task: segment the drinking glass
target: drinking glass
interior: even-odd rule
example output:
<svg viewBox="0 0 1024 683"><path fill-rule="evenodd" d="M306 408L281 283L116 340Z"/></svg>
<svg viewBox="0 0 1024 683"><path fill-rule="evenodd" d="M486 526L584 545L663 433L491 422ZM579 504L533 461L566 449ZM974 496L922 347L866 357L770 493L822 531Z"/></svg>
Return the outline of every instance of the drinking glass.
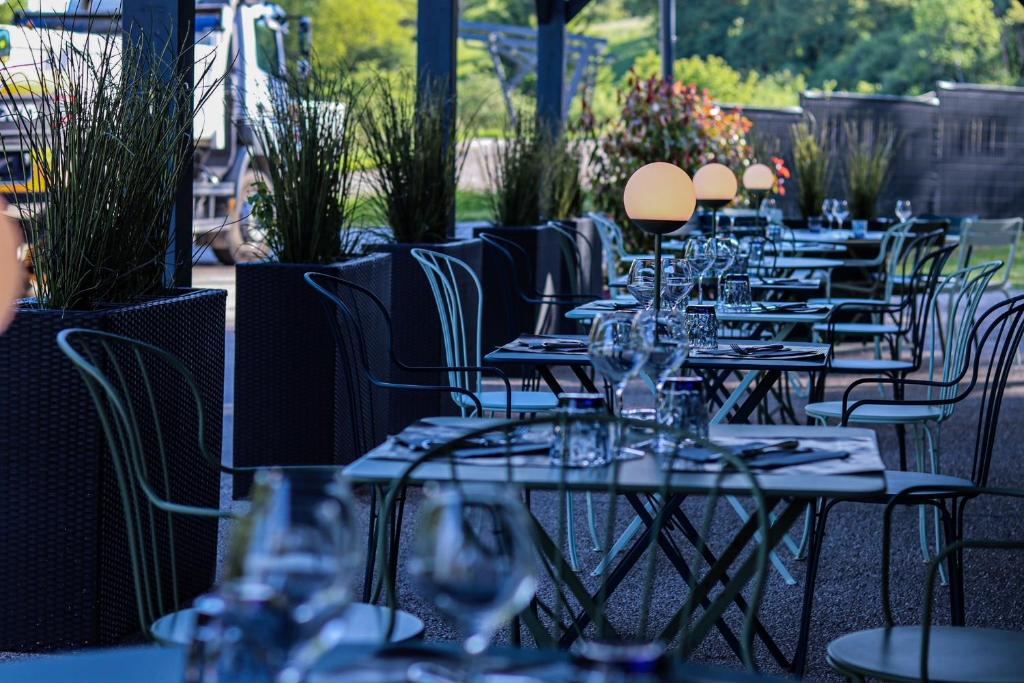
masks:
<svg viewBox="0 0 1024 683"><path fill-rule="evenodd" d="M695 276L691 265L686 259L664 259L663 268L661 290L662 308L676 310L680 304L685 305L694 284Z"/></svg>
<svg viewBox="0 0 1024 683"><path fill-rule="evenodd" d="M630 266L627 278L627 290L635 297L641 308L647 308L651 306L654 298L655 278L655 268L654 259L635 259Z"/></svg>
<svg viewBox="0 0 1024 683"><path fill-rule="evenodd" d="M636 344L646 356L644 368L648 375L654 379L657 386L667 377L680 367L684 361L688 350L688 338L684 323L684 316L675 311L669 310L654 311L648 310L637 314L633 327L633 335L638 338Z"/></svg>
<svg viewBox="0 0 1024 683"><path fill-rule="evenodd" d="M723 312L748 312L752 306L752 299L750 279L747 274L728 274L721 284L721 297L718 303Z"/></svg>
<svg viewBox="0 0 1024 683"><path fill-rule="evenodd" d="M463 484L456 487L430 489L418 515L417 529L407 568L421 594L454 622L459 631L466 654L472 657L484 651L497 631L528 605L535 593L537 585L534 551L529 535L529 520L519 500L506 488L494 485Z"/></svg>
<svg viewBox="0 0 1024 683"><path fill-rule="evenodd" d="M669 433L660 432L654 449L657 454L671 456L660 464L670 470L672 466L671 458L681 446L691 445L697 440L707 439L708 425L707 409L703 396L703 380L698 377L669 377L663 382L658 394L657 423L674 430L685 432L689 435L680 441Z"/></svg>
<svg viewBox="0 0 1024 683"><path fill-rule="evenodd" d="M774 223L775 213L777 206L776 200L770 196L762 200L759 207L759 215L764 218L766 224L770 224Z"/></svg>
<svg viewBox="0 0 1024 683"><path fill-rule="evenodd" d="M838 200L834 200L833 208L833 212L838 222L838 226L841 230L850 214L850 211L848 201L844 199L842 200L836 199Z"/></svg>
<svg viewBox="0 0 1024 683"><path fill-rule="evenodd" d="M728 272L736 258L739 246L734 238L721 236L719 237L711 238L713 258L711 270L712 269L716 278L716 296L720 297L720 284L724 275Z"/></svg>
<svg viewBox="0 0 1024 683"><path fill-rule="evenodd" d="M598 467L610 463L611 445L609 422L576 419L563 422L555 422L553 429L553 439L549 459L552 466L579 467ZM607 411L604 398L601 394L581 393L561 393L559 397L558 412L570 418L580 418L607 415Z"/></svg>
<svg viewBox="0 0 1024 683"><path fill-rule="evenodd" d="M825 198L822 203L822 214L827 219L829 228L831 229L833 224L834 218L833 214L836 200L832 198Z"/></svg>
<svg viewBox="0 0 1024 683"><path fill-rule="evenodd" d="M703 304L703 280L706 273L711 267L714 261L714 257L710 240L695 238L690 238L686 244L684 255L686 260L697 275L698 295L698 301Z"/></svg>
<svg viewBox="0 0 1024 683"><path fill-rule="evenodd" d="M899 222L904 223L908 221L913 215L913 213L910 200L898 200L896 203L895 214L899 221Z"/></svg>
<svg viewBox="0 0 1024 683"><path fill-rule="evenodd" d="M630 379L638 374L646 361L647 351L633 332L635 314L621 311L601 315L595 318L591 330L588 349L592 364L596 371L613 384L615 401L614 410L616 414L621 414L623 395Z"/></svg>
<svg viewBox="0 0 1024 683"><path fill-rule="evenodd" d="M346 482L340 475L323 472L289 473L287 477L277 470L260 475L247 528L248 536L242 561L242 575L236 583L240 594L271 596L260 603L267 607L262 618L268 622L278 606L286 613L287 626L276 631L289 642L275 644L288 650L287 662L279 677L279 681L301 681L321 657L336 646L347 635L340 625L351 598L351 586L361 555L361 544L357 536L356 509Z"/></svg>
<svg viewBox="0 0 1024 683"><path fill-rule="evenodd" d="M717 330L718 324L714 306L708 305L692 305L687 307L684 325L688 338L689 346L694 349L707 350L717 349L718 345Z"/></svg>

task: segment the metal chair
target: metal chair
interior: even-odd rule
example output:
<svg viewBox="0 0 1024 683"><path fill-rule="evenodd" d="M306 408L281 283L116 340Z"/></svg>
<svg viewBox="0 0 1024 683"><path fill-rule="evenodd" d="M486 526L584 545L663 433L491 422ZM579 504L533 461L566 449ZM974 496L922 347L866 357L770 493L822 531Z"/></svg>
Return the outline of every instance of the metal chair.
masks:
<svg viewBox="0 0 1024 683"><path fill-rule="evenodd" d="M607 214L596 212L589 212L587 217L593 220L599 234L605 259L606 273L606 283L610 288L613 282L624 268L628 270L629 265L636 259L649 258L654 258L654 254L633 254L626 250L621 227Z"/></svg>
<svg viewBox="0 0 1024 683"><path fill-rule="evenodd" d="M1004 219L965 219L959 238L959 247L957 269L961 270L969 266L976 249L1005 248L1008 252L1005 262L1006 268L1001 279L989 284L989 290L997 290L1008 296L1008 291L1011 287L1010 278L1016 258L1024 223L1024 217Z"/></svg>
<svg viewBox="0 0 1024 683"><path fill-rule="evenodd" d="M962 555L964 550L1024 550L1024 540L960 539L948 545L929 564L925 585L922 621L920 626L898 626L894 624L890 596L891 516L900 499L895 497L886 507L882 551L882 602L884 627L846 634L828 644L826 661L839 673L851 681L862 681L867 678L889 681L897 681L997 683L1019 680L1021 676L1020 654L1024 649L1024 633L994 628L931 625L936 574L946 559ZM1024 498L1023 490L974 488L961 491L966 501L982 496Z"/></svg>
<svg viewBox="0 0 1024 683"><path fill-rule="evenodd" d="M960 364L960 371L940 381L884 378L866 378L855 381L845 392L842 403L842 425L849 424L853 415L864 407L880 410L902 410L917 409L942 412L951 410L955 405L980 391L979 417L970 479L929 472L886 471L887 492L871 502L880 504L930 506L937 510L946 539L955 544L963 539L964 509L977 487L987 487L991 468L991 461L999 433L998 427L1004 391L1018 350L1024 337L1024 294L993 305L974 320L974 314L967 316L973 323L964 346L968 361ZM930 560L940 573L948 569L953 624L963 625L965 619L962 552L940 551ZM816 578L829 513L843 498L820 501L813 519L813 537L808 557L807 580L811 589ZM883 399L853 399L852 394L857 387L871 384L895 385L900 384L924 388L932 393L923 398ZM800 628L806 634L811 614L811 604L809 600L805 605Z"/></svg>
<svg viewBox="0 0 1024 683"><path fill-rule="evenodd" d="M512 454L498 455L497 465L475 469L478 475L472 476L458 464L457 450L469 440L488 434L512 435L526 429L539 429L556 424L567 430L570 424L617 424L621 427L650 425L607 416L586 418L551 415L530 420L486 425L419 455L394 482L386 505L397 505L398 491L414 482L437 481L442 470L451 488L472 490L484 483L522 494L528 513L539 495L556 496L553 509L558 511L552 523L529 514L527 531L537 551L539 579L550 582L554 589L540 592L512 625L511 642L519 646L523 625L540 648L568 648L579 638L640 643L654 641L676 646L670 656L687 659L710 631L717 628L748 669L755 669L753 639L761 632L757 616L767 574L768 539L772 539L769 514L776 501L767 500L745 462L709 443L703 445L720 453L728 466L716 477L700 519L680 508L682 496L671 489L672 470L662 469L658 492L647 499L632 492L618 460L599 470L577 470L558 466L558 480L545 492L520 491L515 482ZM581 582L560 553L572 520L562 516L563 500L572 491L567 479L577 473L590 480L589 489L606 497L608 509L605 537L610 542L616 530L617 505L628 505L643 516L645 530L629 553L629 561L605 577L595 591ZM715 557L712 537L723 478L728 476L731 491L755 501L741 540L754 546L746 556L731 548ZM689 589L681 592L677 604L655 604L653 591L657 567L666 555ZM630 601L622 614L611 608L611 593L629 571L643 576L639 600ZM384 529L379 535L377 564L387 567L400 550ZM397 572L383 575L378 592L390 607L398 607ZM742 631L737 635L721 614L732 603L743 611ZM752 578L749 590L741 592L729 586L735 576L728 566L735 561L744 565L735 572ZM682 436L664 427L654 426L655 432Z"/></svg>
<svg viewBox="0 0 1024 683"><path fill-rule="evenodd" d="M192 589L187 596L183 587L196 581L189 573L196 558L178 556L175 538L186 538L197 531L197 525L217 523L216 519L233 518L233 512L209 505L212 501L185 501L182 490L172 490L173 474L184 466L172 456L177 445L196 438L202 458L212 471L230 474L258 471L255 467L231 467L213 459L206 446L205 413L199 389L187 367L171 353L150 344L108 332L71 328L57 334L57 345L70 360L83 379L96 408L109 451L122 508L136 604L142 633L164 645L188 645L197 614L195 608L182 608L183 601L195 595ZM187 434L162 419L160 406L169 401L194 404L197 428L196 434ZM295 473L333 473L336 469L322 466L290 466L278 469ZM381 609L372 608L378 617Z"/></svg>
<svg viewBox="0 0 1024 683"><path fill-rule="evenodd" d="M450 386L459 390L452 392L452 396L464 416L471 409L481 416L483 410L524 413L543 412L557 407L557 397L548 391L512 391L506 379L506 390L502 392L483 391L481 372L481 343L483 300L483 290L479 278L469 265L457 258L417 247L410 252L423 269L435 298L441 324ZM462 291L466 291L477 298L474 306L464 306Z"/></svg>

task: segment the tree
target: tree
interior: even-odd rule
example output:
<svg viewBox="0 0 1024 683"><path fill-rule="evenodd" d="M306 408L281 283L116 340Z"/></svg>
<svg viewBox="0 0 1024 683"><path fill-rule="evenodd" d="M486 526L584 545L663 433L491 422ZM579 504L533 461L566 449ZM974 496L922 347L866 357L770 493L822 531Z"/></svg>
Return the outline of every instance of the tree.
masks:
<svg viewBox="0 0 1024 683"><path fill-rule="evenodd" d="M329 64L345 62L361 68L388 70L411 68L415 62L415 38L416 0L294 0L290 0L284 4L290 14L307 14L314 17L314 48L320 61Z"/></svg>

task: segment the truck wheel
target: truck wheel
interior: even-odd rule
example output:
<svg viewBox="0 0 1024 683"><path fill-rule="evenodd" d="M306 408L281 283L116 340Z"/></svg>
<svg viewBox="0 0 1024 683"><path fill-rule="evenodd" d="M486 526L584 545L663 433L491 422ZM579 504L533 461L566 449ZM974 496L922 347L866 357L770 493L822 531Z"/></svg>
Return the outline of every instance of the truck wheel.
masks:
<svg viewBox="0 0 1024 683"><path fill-rule="evenodd" d="M228 223L219 239L215 240L211 247L217 259L225 265L263 260L267 255L264 237L251 216L251 206L247 199L254 189L257 177L254 171L248 171L243 178L242 189L235 204L235 208L230 215Z"/></svg>

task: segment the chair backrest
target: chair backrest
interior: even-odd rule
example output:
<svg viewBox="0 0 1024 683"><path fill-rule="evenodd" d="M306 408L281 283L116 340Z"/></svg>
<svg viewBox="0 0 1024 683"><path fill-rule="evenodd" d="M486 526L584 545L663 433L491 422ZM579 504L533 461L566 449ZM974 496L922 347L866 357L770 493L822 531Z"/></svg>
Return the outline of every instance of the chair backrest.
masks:
<svg viewBox="0 0 1024 683"><path fill-rule="evenodd" d="M411 249L411 254L421 266L427 278L437 306L442 332L447 366L454 367L481 366L481 337L483 309L483 290L479 277L467 263L453 256L420 248ZM448 379L451 386L474 391L480 391L480 376L469 371L448 371ZM464 301L463 291L476 297L475 307L472 301Z"/></svg>
<svg viewBox="0 0 1024 683"><path fill-rule="evenodd" d="M567 648L578 639L615 640L634 643L657 642L674 645L670 657L689 658L710 631L720 629L749 669L754 667L753 641L757 616L765 584L769 549L762 540L771 538L770 519L776 501L768 502L745 461L707 441L699 444L721 455L723 471L699 476L708 482L702 498L684 495L675 488L695 474L652 464L637 481L620 459L600 468L544 467L539 471L549 473L545 502L522 516L537 554L536 573L540 588L531 606L521 613L521 621L539 648ZM521 496L511 452L491 468L462 468L456 450L482 435L503 434L495 443L511 443L510 435L556 427L565 438L605 426L635 427L641 424L605 416L552 415L536 419L485 425L423 453L391 482L380 518L386 520L378 532L377 566L393 567L394 537L386 525L396 523L395 512L405 487L414 480L442 482L455 491L479 492L482 481L510 495ZM610 548L621 529L622 512L639 515L643 530L628 553L631 574L640 578L640 587L624 605L621 596L610 596L611 584L619 585L614 570L595 593L571 567L564 554L568 536L567 526L577 522L567 513L570 497L584 489L591 493L599 521L595 522L605 548ZM751 512L737 544L715 557L721 538L715 535L727 506L719 504L724 493L752 499ZM738 635L719 617L733 602L733 592L718 589L735 570L752 579L744 594L743 629ZM389 605L398 606L397 578L389 573L381 585ZM806 509L798 503L777 511L782 525L795 521ZM660 435L680 441L684 434L663 426L644 423ZM664 579L659 567L679 586L679 591L655 591L655 586ZM470 529L481 521L491 525L493 517L481 515L480 520L464 519ZM669 527L679 531L679 540L665 538ZM651 494L649 499L636 494L638 490ZM661 463L672 461L671 455L663 456ZM569 449L563 445L561 452L565 458Z"/></svg>
<svg viewBox="0 0 1024 683"><path fill-rule="evenodd" d="M605 262L607 283L616 278L619 273L621 260L625 255L622 240L621 230L610 217L605 214L591 211L587 216L593 220L601 241Z"/></svg>
<svg viewBox="0 0 1024 683"><path fill-rule="evenodd" d="M963 374L965 368L970 361L972 335L975 325L975 317L983 295L996 272L1002 267L1002 262L990 262L966 268L945 276L944 281L956 286L952 293L945 324L945 335L939 334L939 328L944 325L938 312L941 297L935 296L931 304L935 310L931 336L931 350L929 366L929 377L935 380L938 373L942 381L951 384L940 389L937 395L942 399L949 400L957 395L957 386L951 383ZM942 406L943 420L953 413L954 405L951 401ZM937 339L941 340L944 335L945 339L941 351L941 367L937 361Z"/></svg>
<svg viewBox="0 0 1024 683"><path fill-rule="evenodd" d="M189 484L198 479L184 459L178 456L184 443L192 446L198 438L199 452L212 473L222 469L210 454L206 444L204 411L200 391L188 368L172 354L153 345L108 332L71 328L58 333L57 343L84 380L96 408L108 449L120 499L140 625L145 634L158 618L181 607L183 585L190 579L178 577L175 532L183 538L195 533L195 525L214 523L197 519L226 516L211 499L203 501L204 505L181 502L197 496ZM197 434L181 429L182 406L194 405ZM178 421L170 423L164 420L171 404L175 404ZM175 519L186 514L194 519Z"/></svg>
<svg viewBox="0 0 1024 683"><path fill-rule="evenodd" d="M358 284L328 274L310 272L303 277L317 294L322 305L335 341L342 388L348 409L337 411L336 420L347 421L347 425L339 424L339 433L352 435L352 453L361 454L367 452L378 443L386 430L381 420L385 412L373 387L387 388L390 384L381 371L380 357L383 353L387 361L398 365L392 344L393 334L392 321L386 306L373 292ZM374 331L371 343L369 330Z"/></svg>
<svg viewBox="0 0 1024 683"><path fill-rule="evenodd" d="M911 361L915 369L920 367L928 338L927 331L939 323L935 303L941 290L942 272L955 247L951 246L937 249L933 249L916 261L913 271L907 281L900 313L896 315L902 332L909 332L911 353ZM903 326L904 314L907 324Z"/></svg>
<svg viewBox="0 0 1024 683"><path fill-rule="evenodd" d="M1007 287L1016 258L1024 222L1024 218L1017 217L1004 219L965 219L960 234L958 268L964 268L968 266L976 248L1003 248L1007 250L1005 261L1007 266L999 282L995 283L994 287L1003 288Z"/></svg>

